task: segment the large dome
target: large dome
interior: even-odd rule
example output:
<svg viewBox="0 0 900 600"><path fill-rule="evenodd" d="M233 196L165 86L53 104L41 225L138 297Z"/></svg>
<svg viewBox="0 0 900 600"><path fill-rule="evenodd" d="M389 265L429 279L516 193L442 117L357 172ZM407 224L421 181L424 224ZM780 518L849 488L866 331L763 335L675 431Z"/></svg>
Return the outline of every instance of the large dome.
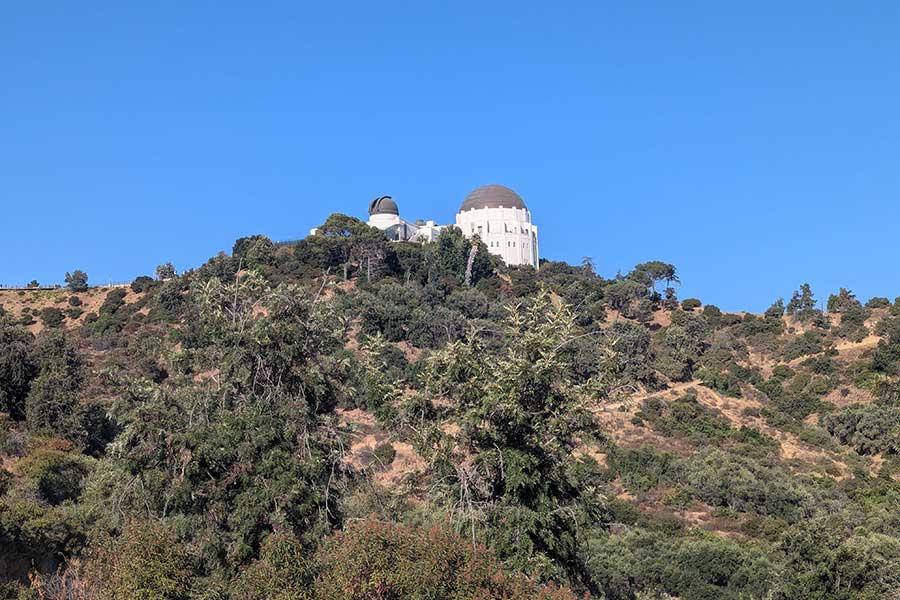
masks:
<svg viewBox="0 0 900 600"><path fill-rule="evenodd" d="M487 185L478 188L471 192L465 199L460 208L460 212L476 209L487 208L516 208L528 210L521 197L514 191L504 186L498 185Z"/></svg>
<svg viewBox="0 0 900 600"><path fill-rule="evenodd" d="M388 214L399 215L399 210L397 205L390 196L384 196L371 201L369 208L369 215L384 214Z"/></svg>

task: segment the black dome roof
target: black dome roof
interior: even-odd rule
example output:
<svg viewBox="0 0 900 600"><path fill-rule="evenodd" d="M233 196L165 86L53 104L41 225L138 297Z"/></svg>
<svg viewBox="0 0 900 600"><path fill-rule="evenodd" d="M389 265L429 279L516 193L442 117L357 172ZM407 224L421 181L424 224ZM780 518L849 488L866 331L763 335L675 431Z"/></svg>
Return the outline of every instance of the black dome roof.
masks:
<svg viewBox="0 0 900 600"><path fill-rule="evenodd" d="M390 214L399 215L399 210L397 205L390 196L384 196L371 201L369 208L369 215L382 214Z"/></svg>
<svg viewBox="0 0 900 600"><path fill-rule="evenodd" d="M521 197L514 191L504 186L492 184L480 187L471 192L465 199L460 208L460 212L474 209L487 208L516 208L528 210Z"/></svg>

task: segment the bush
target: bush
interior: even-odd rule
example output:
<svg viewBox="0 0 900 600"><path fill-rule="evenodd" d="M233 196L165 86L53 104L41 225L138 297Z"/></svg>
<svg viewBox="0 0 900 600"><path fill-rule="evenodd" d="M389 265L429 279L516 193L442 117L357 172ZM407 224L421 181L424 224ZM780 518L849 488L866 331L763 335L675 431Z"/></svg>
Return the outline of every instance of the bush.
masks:
<svg viewBox="0 0 900 600"><path fill-rule="evenodd" d="M872 297L867 303L866 301L865 307L871 309L891 308L891 303L889 299L885 297Z"/></svg>
<svg viewBox="0 0 900 600"><path fill-rule="evenodd" d="M155 282L153 278L143 275L138 277L131 283L130 287L134 292L138 293L142 293L150 290L153 286Z"/></svg>
<svg viewBox="0 0 900 600"><path fill-rule="evenodd" d="M90 459L81 455L50 449L42 449L34 452L19 461L18 468L23 475L30 479L39 495L46 502L55 505L67 500L75 500L81 493L83 481L90 471Z"/></svg>
<svg viewBox="0 0 900 600"><path fill-rule="evenodd" d="M78 307L82 305L83 303L81 299L77 296L76 295L72 295L68 297L68 304L73 307Z"/></svg>
<svg viewBox="0 0 900 600"><path fill-rule="evenodd" d="M46 307L41 310L40 317L45 327L56 328L62 324L65 318L65 315L62 310L54 307Z"/></svg>
<svg viewBox="0 0 900 600"><path fill-rule="evenodd" d="M637 598L672 598L666 594L673 594L685 600L737 600L745 598L765 598L769 589L778 579L773 576L774 566L765 557L761 549L749 545L743 546L732 540L714 537L704 533L682 537L631 528L611 534L595 533L586 546L587 563L594 580L605 592L603 597L612 600L631 600Z"/></svg>
<svg viewBox="0 0 900 600"><path fill-rule="evenodd" d="M4 469L0 468L0 496L3 496L9 489L11 485L13 478L12 474Z"/></svg>
<svg viewBox="0 0 900 600"><path fill-rule="evenodd" d="M319 575L315 583L315 598L320 600L421 599L445 600L502 598L506 600L577 600L570 590L539 586L521 576L511 574L496 558L492 552L484 548L473 549L470 541L448 530L437 528L427 530L369 521L349 525L345 530L331 537L317 556Z"/></svg>
<svg viewBox="0 0 900 600"><path fill-rule="evenodd" d="M243 569L231 586L229 597L233 600L312 600L314 596L313 584L315 575L312 565L299 541L291 535L283 534L276 534L269 537L260 549L260 558Z"/></svg>
<svg viewBox="0 0 900 600"><path fill-rule="evenodd" d="M108 537L93 551L87 568L88 578L96 592L98 600L188 600L192 570L190 557L186 547L180 544L172 532L161 524L155 523L131 522L126 525L118 537Z"/></svg>
<svg viewBox="0 0 900 600"><path fill-rule="evenodd" d="M751 512L781 518L791 522L807 515L804 505L810 494L798 484L792 474L781 468L764 465L750 457L711 449L707 453L693 456L683 464L685 482L693 493L705 502L715 507L723 507L742 512Z"/></svg>
<svg viewBox="0 0 900 600"><path fill-rule="evenodd" d="M635 449L631 448L616 448L608 454L607 461L611 473L620 478L624 487L634 493L649 491L666 482L674 466L675 458L672 454L660 451L650 446L645 445Z"/></svg>
<svg viewBox="0 0 900 600"><path fill-rule="evenodd" d="M377 446L374 451L374 455L379 465L386 467L390 465L394 460L396 456L396 451L391 443L385 442Z"/></svg>
<svg viewBox="0 0 900 600"><path fill-rule="evenodd" d="M843 444L853 447L855 451L861 454L875 454L883 452L896 453L900 452L900 408L875 405L853 405L836 414L828 415L821 420L824 427Z"/></svg>
<svg viewBox="0 0 900 600"><path fill-rule="evenodd" d="M783 357L787 362L800 357L819 353L824 351L823 341L825 335L819 331L807 331L800 336L793 339L784 347Z"/></svg>
<svg viewBox="0 0 900 600"><path fill-rule="evenodd" d="M683 310L687 311L691 311L702 306L702 302L698 299L694 298L689 298L682 301L681 305Z"/></svg>

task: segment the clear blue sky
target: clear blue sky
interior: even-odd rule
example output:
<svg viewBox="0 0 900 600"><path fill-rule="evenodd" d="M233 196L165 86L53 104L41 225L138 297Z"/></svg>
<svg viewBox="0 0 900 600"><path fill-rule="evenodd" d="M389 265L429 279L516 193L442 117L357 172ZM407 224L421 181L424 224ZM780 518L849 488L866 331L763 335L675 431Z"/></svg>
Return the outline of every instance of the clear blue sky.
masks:
<svg viewBox="0 0 900 600"><path fill-rule="evenodd" d="M684 281L681 293L731 309L761 310L808 279L820 298L845 285L863 297L900 294L900 3L894 1L709 2L182 2L5 2L0 10L0 283L59 282L67 269L84 268L94 282L131 279L170 259L179 269L196 266L243 235L263 233L277 240L301 237L333 211L361 216L372 197L392 194L405 216L449 222L466 193L482 183L501 183L518 190L533 211L545 257L576 262L591 255L605 276L651 258L674 262Z"/></svg>

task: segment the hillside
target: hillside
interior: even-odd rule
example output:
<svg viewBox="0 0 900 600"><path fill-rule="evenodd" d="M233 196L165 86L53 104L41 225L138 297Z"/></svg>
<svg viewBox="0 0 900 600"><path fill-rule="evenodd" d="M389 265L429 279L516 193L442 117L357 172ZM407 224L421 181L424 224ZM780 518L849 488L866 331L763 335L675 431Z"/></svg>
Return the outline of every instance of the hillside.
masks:
<svg viewBox="0 0 900 600"><path fill-rule="evenodd" d="M678 299L676 267L662 262L646 262L614 280L598 276L591 266L545 261L539 270L506 267L452 228L431 244L391 243L357 220L334 214L314 235L292 246L277 246L261 235L236 241L233 252L164 282L143 277L127 288L0 291L0 598L445 599L683 598L871 599L900 597L900 300L858 300L847 290L833 291L823 312L806 284L762 314L728 314L698 299Z"/></svg>

